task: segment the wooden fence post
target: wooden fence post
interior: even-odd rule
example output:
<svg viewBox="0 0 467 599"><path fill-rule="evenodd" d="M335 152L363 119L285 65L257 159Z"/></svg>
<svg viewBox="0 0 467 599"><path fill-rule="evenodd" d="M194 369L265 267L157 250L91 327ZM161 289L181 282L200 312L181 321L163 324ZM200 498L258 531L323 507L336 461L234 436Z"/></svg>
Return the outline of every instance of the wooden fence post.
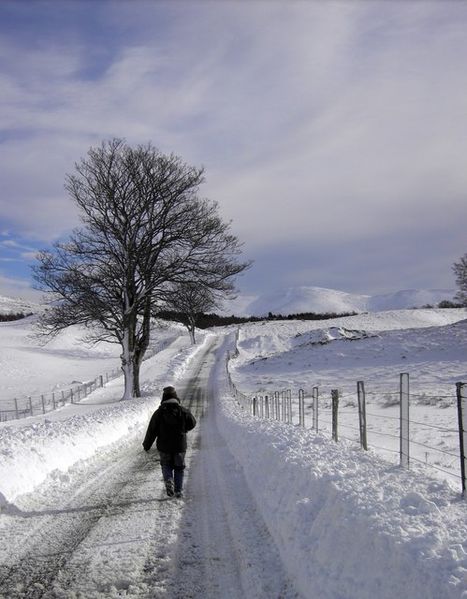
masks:
<svg viewBox="0 0 467 599"><path fill-rule="evenodd" d="M298 393L299 409L299 426L305 428L305 406L304 391L303 389L299 389Z"/></svg>
<svg viewBox="0 0 467 599"><path fill-rule="evenodd" d="M15 409L16 419L20 418L19 417L18 402L16 397L14 400L15 405Z"/></svg>
<svg viewBox="0 0 467 599"><path fill-rule="evenodd" d="M409 467L409 373L401 373L400 376L400 465L405 468Z"/></svg>
<svg viewBox="0 0 467 599"><path fill-rule="evenodd" d="M364 385L364 381L358 381L357 384L359 419L360 441L361 446L364 450L368 450L367 441L366 413L366 401Z"/></svg>
<svg viewBox="0 0 467 599"><path fill-rule="evenodd" d="M337 442L338 440L338 411L339 397L339 393L337 389L333 389L331 392L332 400L332 439Z"/></svg>
<svg viewBox="0 0 467 599"><path fill-rule="evenodd" d="M319 387L315 386L312 391L313 395L313 428L317 434L318 431L318 396L319 396L318 392L318 388Z"/></svg>
<svg viewBox="0 0 467 599"><path fill-rule="evenodd" d="M459 381L456 385L457 402L458 412L459 436L460 458L462 485L462 496L465 497L466 493L466 487L467 483L466 479L467 473L467 464L465 451L467 447L467 395L466 384Z"/></svg>

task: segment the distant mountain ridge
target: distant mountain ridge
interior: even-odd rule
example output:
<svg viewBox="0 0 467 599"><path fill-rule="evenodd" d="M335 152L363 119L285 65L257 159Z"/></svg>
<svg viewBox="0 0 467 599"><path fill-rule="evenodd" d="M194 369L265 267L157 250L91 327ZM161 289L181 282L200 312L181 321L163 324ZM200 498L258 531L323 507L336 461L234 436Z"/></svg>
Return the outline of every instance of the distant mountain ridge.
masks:
<svg viewBox="0 0 467 599"><path fill-rule="evenodd" d="M436 306L439 302L447 300L451 302L455 294L455 289L416 289L402 290L386 294L372 295L354 294L337 290L310 286L300 286L287 288L258 296L248 295L240 295L237 299L225 303L222 313L227 315L234 314L238 316L265 316L270 312L284 316L306 312L325 313L376 312L390 310L401 310L431 305ZM18 298L0 296L0 314L41 312L43 308L40 304Z"/></svg>
<svg viewBox="0 0 467 599"><path fill-rule="evenodd" d="M430 305L436 306L441 301L452 301L455 291L454 289L414 289L402 290L392 293L373 295L354 294L337 290L308 286L291 287L255 297L249 296L240 297L225 306L224 313L251 316L266 316L269 312L285 315L312 312L318 313L371 312L408 309Z"/></svg>

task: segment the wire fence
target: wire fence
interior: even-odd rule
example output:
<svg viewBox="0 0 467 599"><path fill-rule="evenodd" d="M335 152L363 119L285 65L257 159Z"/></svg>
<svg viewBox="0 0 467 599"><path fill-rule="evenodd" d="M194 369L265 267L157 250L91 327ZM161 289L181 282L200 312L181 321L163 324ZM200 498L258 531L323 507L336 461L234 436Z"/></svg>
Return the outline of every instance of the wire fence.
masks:
<svg viewBox="0 0 467 599"><path fill-rule="evenodd" d="M34 395L12 399L6 402L5 408L2 406L0 410L0 422L4 422L46 413L55 410L68 404L76 403L80 401L98 388L102 387L109 381L122 375L122 370L119 368L100 375L90 381L73 385L65 389Z"/></svg>
<svg viewBox="0 0 467 599"><path fill-rule="evenodd" d="M390 391L386 388L381 392L366 393L364 381L358 381L354 392L335 389L322 390L317 385L310 391L299 389L293 392L289 389L247 395L239 390L233 382L229 368L229 361L238 354L234 353L229 354L226 366L231 392L243 408L254 417L281 421L300 428L307 428L319 432L328 432L336 443L341 439L357 444L364 450L374 449L386 456L389 460L407 468L414 463L433 470L461 484L463 497L466 493L466 482L467 463L465 453L467 446L467 383L458 382L452 394L443 396L452 405L457 405L457 419L455 410L441 411L442 419L438 413L438 422L422 421L427 417L425 405L439 405L440 395L410 394L409 373L400 374L399 386Z"/></svg>
<svg viewBox="0 0 467 599"><path fill-rule="evenodd" d="M43 394L36 394L3 400L0 409L0 422L4 422L47 413L69 404L77 403L86 397L95 390L103 386L111 380L122 376L122 369L119 367L111 371L97 376L93 380L86 382L80 382L61 390L50 391ZM178 338L178 334L163 339L154 344L152 348L145 353L144 361L145 361L167 348L174 340Z"/></svg>

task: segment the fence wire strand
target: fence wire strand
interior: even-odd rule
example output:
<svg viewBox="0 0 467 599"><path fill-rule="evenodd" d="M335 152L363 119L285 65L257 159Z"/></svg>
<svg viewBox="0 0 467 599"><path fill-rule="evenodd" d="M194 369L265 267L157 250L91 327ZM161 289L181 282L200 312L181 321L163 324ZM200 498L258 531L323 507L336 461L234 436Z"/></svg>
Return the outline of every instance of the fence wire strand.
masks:
<svg viewBox="0 0 467 599"><path fill-rule="evenodd" d="M352 438L341 434L334 427L333 413L330 399L331 389L319 387L318 404L319 408L318 413L319 429L332 433L336 432L337 438L353 443L364 444L361 428L348 422L342 422L340 416L359 416L359 404L355 410L351 409L359 399L358 393L338 391L338 402L349 402L344 405L342 410L338 410L338 428L350 430L359 433ZM397 442L408 441L407 451L410 446L421 447L448 457L453 461L460 458L451 451L434 447L420 441L407 437L408 429L401 432L401 416L391 416L365 411L365 428L367 435L371 437L380 436ZM364 393L364 399L373 398L382 398L382 407L401 407L401 391L394 390L394 385L389 384L379 384L377 389L373 389ZM395 449L377 444L372 442L368 449L386 452L395 456L400 456L402 466L402 455L407 458L406 467L412 461L440 472L451 477L462 480L462 477L447 469L420 459L411 455L402 454L402 446ZM288 424L294 424L292 416L296 418L296 414L288 416L287 408L284 415L282 401L286 392L283 390L270 393L271 402L271 418ZM450 434L459 433L459 430L438 425L419 421L409 418L409 426L422 427ZM399 424L399 432L395 434L375 429L370 420L373 418ZM453 399L454 395L418 393L411 392L403 397L428 400ZM303 424L304 429L311 430L306 425L310 423L309 415L314 406L312 402L303 406L307 413L307 418ZM397 399L393 404L385 406L383 401L392 398ZM311 399L314 395L306 392L302 389L303 398ZM275 398L280 398L279 413L276 412ZM256 416L262 418L258 403L256 409ZM316 425L313 417L313 425L314 431ZM227 367L228 375L232 385L230 374ZM276 415L274 419L272 414Z"/></svg>

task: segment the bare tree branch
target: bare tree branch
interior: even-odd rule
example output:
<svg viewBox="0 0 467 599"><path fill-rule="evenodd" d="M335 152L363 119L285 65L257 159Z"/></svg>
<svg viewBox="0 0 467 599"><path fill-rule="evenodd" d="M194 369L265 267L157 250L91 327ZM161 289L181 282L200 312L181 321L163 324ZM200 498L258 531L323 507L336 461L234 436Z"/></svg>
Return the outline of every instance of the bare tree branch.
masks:
<svg viewBox="0 0 467 599"><path fill-rule="evenodd" d="M133 148L121 139L113 139L89 150L88 155L76 164L74 173L66 176L66 189L80 211L81 227L73 231L67 242L55 244L53 251L41 251L33 271L40 288L57 298L43 316L39 325L44 333L55 334L74 323L88 327L88 339L115 342L122 344L122 368L125 374L125 397L139 394L139 368L149 343L151 316L174 285L199 285L214 297L233 291L233 278L250 265L239 260L241 246L235 236L230 233L230 225L220 219L216 202L198 198L198 190L203 181L203 169L189 166L176 156L162 154L150 144Z"/></svg>

